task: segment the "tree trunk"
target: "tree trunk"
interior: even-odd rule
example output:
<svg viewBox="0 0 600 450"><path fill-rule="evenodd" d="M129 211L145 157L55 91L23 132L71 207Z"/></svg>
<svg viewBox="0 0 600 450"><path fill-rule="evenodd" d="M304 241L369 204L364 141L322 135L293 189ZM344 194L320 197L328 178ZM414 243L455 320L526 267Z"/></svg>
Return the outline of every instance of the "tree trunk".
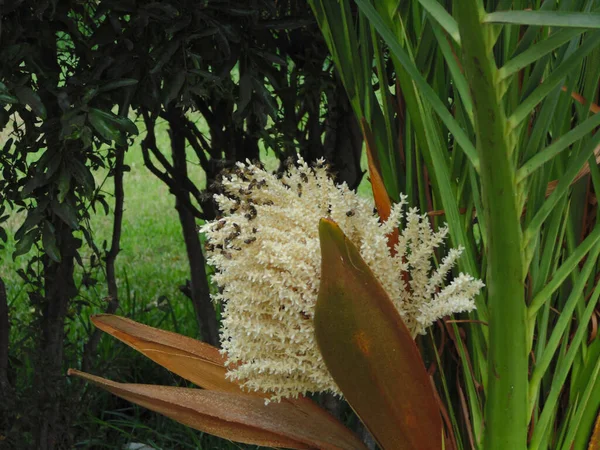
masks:
<svg viewBox="0 0 600 450"><path fill-rule="evenodd" d="M68 425L61 421L60 415L62 410L65 376L63 365L64 341L64 325L69 303L77 292L73 277L74 267L74 255L78 246L71 229L56 215L52 219L61 256L61 262L57 263L44 256L44 282L45 296L43 303L41 330L42 334L38 349L36 373L36 387L39 393L37 409L38 419L37 426L34 431L36 435L36 449L43 450L51 450L57 447L58 440L66 435Z"/></svg>
<svg viewBox="0 0 600 450"><path fill-rule="evenodd" d="M196 226L195 215L189 210L181 197L185 195L189 203L189 193L183 189L176 191L176 206L182 229L190 270L190 286L189 295L194 307L202 338L206 342L215 346L219 346L219 334L215 311L210 298L210 292L205 269L205 263L200 240ZM184 124L185 119L178 110L170 109L168 113L170 129L171 148L174 168L180 178L187 177L187 164L185 142Z"/></svg>

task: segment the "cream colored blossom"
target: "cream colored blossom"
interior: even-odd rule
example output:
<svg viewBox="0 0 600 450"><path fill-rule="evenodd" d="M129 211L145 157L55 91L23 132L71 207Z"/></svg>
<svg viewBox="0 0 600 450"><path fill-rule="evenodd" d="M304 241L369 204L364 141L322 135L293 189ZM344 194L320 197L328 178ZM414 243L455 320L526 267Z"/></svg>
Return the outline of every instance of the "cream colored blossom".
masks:
<svg viewBox="0 0 600 450"><path fill-rule="evenodd" d="M432 264L435 250L443 243L448 231L445 227L433 232L426 216L419 215L415 207L407 210L405 196L393 208L389 219L381 225L371 202L358 196L344 184L334 185L322 160L312 168L300 158L296 167L291 167L281 178L249 163L241 164L222 180L224 193L215 197L224 218L206 224L201 230L208 236L208 262L217 269L212 279L220 289L214 300L223 302L222 343L230 368L228 376L250 390L262 390L272 393L272 401L308 392L330 391L339 394L339 390L329 374L316 345L313 326L313 316L319 288L320 266L319 221L323 216L332 218L360 250L362 256L384 286L414 338L439 318L455 312L468 311L474 308L473 298L483 286L482 282L462 273L448 286L444 286L446 277L460 256L462 249L451 249L435 271ZM387 244L387 236L404 219L405 225L400 234L395 256L391 257ZM408 272L408 287L401 275Z"/></svg>

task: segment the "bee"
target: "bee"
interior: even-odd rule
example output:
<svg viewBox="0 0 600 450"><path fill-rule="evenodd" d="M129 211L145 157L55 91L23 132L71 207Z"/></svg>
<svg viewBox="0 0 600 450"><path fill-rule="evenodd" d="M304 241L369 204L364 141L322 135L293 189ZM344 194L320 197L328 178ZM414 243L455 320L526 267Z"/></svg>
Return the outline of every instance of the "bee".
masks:
<svg viewBox="0 0 600 450"><path fill-rule="evenodd" d="M241 187L238 191L240 195L251 195L251 191L248 189L246 190L242 188Z"/></svg>
<svg viewBox="0 0 600 450"><path fill-rule="evenodd" d="M244 217L249 220L253 220L256 216L257 215L257 211L255 207L253 205L249 205L249 211Z"/></svg>
<svg viewBox="0 0 600 450"><path fill-rule="evenodd" d="M285 187L289 189L290 187L288 184L283 181L280 183Z"/></svg>
<svg viewBox="0 0 600 450"><path fill-rule="evenodd" d="M263 204L269 206L271 206L275 203L271 200L266 200Z"/></svg>
<svg viewBox="0 0 600 450"><path fill-rule="evenodd" d="M248 186L248 191L249 191L255 187L256 187L258 183L256 179L252 179Z"/></svg>
<svg viewBox="0 0 600 450"><path fill-rule="evenodd" d="M257 233L257 228L252 228L252 233L255 233L253 234Z"/></svg>
<svg viewBox="0 0 600 450"><path fill-rule="evenodd" d="M215 248L216 247L212 244L207 243L205 246L205 249L209 252L213 252Z"/></svg>
<svg viewBox="0 0 600 450"><path fill-rule="evenodd" d="M308 183L308 176L304 173L300 173L300 177L304 183Z"/></svg>
<svg viewBox="0 0 600 450"><path fill-rule="evenodd" d="M240 235L240 233L235 231L232 231L225 239L225 243L227 244L233 240Z"/></svg>
<svg viewBox="0 0 600 450"><path fill-rule="evenodd" d="M355 214L354 210L350 210L346 212L346 216L349 217L351 217L355 215Z"/></svg>
<svg viewBox="0 0 600 450"><path fill-rule="evenodd" d="M258 188L262 188L263 187L267 185L265 184L267 184L265 179L261 179L263 180L258 181L257 186Z"/></svg>
<svg viewBox="0 0 600 450"><path fill-rule="evenodd" d="M219 220L216 225L215 227L215 231L219 231L220 230L225 226L226 222L225 220Z"/></svg>
<svg viewBox="0 0 600 450"><path fill-rule="evenodd" d="M301 197L302 197L302 187L301 183L298 183L297 186L298 196Z"/></svg>
<svg viewBox="0 0 600 450"><path fill-rule="evenodd" d="M300 313L301 317L305 320L309 320L310 318L310 316L304 312L302 310Z"/></svg>
<svg viewBox="0 0 600 450"><path fill-rule="evenodd" d="M229 211L230 214L234 214L238 209L240 205L240 201L236 199L235 201L234 199L234 205Z"/></svg>
<svg viewBox="0 0 600 450"><path fill-rule="evenodd" d="M236 223L234 223L232 224L234 229L238 236L241 232L241 227Z"/></svg>
<svg viewBox="0 0 600 450"><path fill-rule="evenodd" d="M249 238L244 240L244 243L249 244L250 244L256 241L257 238L255 237L251 237Z"/></svg>

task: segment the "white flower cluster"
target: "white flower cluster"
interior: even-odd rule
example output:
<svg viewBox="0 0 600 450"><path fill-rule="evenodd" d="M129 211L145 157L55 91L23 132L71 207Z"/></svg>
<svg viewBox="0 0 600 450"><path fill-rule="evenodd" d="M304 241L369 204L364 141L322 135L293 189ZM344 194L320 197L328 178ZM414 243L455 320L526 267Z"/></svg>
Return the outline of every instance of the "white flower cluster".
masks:
<svg viewBox="0 0 600 450"><path fill-rule="evenodd" d="M387 221L381 224L371 202L358 196L344 184L335 185L322 160L312 167L300 159L280 178L252 164L240 164L222 180L224 194L214 196L224 217L202 227L201 232L206 233L208 262L217 269L213 279L220 290L213 300L224 302L222 345L228 360L228 376L250 390L261 390L272 394L272 401L308 392L339 391L327 370L317 347L313 326L313 316L319 288L321 259L318 226L321 217L332 218L360 250L362 256L381 282L414 337L440 318L453 313L475 309L473 298L483 286L482 282L462 273L445 287L445 279L462 252L453 248L434 271L432 265L434 250L442 244L447 233L447 227L432 232L427 218L413 208L405 212L406 198L394 206ZM391 257L386 236L397 227L404 217L406 226L400 232L395 255Z"/></svg>

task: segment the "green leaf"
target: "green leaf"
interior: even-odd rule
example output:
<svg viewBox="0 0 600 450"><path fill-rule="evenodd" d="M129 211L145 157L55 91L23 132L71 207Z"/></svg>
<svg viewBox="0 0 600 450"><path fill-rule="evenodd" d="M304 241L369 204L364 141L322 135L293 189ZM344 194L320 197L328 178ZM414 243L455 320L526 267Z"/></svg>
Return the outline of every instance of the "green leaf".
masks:
<svg viewBox="0 0 600 450"><path fill-rule="evenodd" d="M114 80L108 82L99 88L100 92L104 92L120 88L134 85L138 83L138 79L124 78L125 79Z"/></svg>
<svg viewBox="0 0 600 450"><path fill-rule="evenodd" d="M411 77L423 96L431 105L442 121L453 135L461 149L467 156L477 171L479 170L479 157L473 144L466 133L461 127L452 115L434 90L427 81L421 74L408 55L392 31L387 27L385 23L369 1L365 0L355 0L358 6L376 29L388 46L390 50Z"/></svg>
<svg viewBox="0 0 600 450"><path fill-rule="evenodd" d="M65 198L69 191L71 182L71 175L67 169L63 168L60 173L58 181L58 194L57 196L60 203L64 202Z"/></svg>
<svg viewBox="0 0 600 450"><path fill-rule="evenodd" d="M91 108L88 114L88 120L96 132L105 140L110 142L113 141L117 142L122 140L120 133L118 129L113 122L106 120L105 115L106 114L101 111L94 108Z"/></svg>
<svg viewBox="0 0 600 450"><path fill-rule="evenodd" d="M30 251L32 246L36 240L39 233L39 231L37 228L31 230L27 233L20 239L16 242L15 250L12 255L13 261L19 256L26 254Z"/></svg>
<svg viewBox="0 0 600 450"><path fill-rule="evenodd" d="M597 336L589 347L585 358L584 365L579 374L573 382L573 386L571 390L571 402L575 405L575 399L581 397L586 398L585 393L589 393L587 405L580 406L581 402L578 403L576 415L580 419L572 421L575 429L568 429L568 434L572 435L572 441L567 440L568 448L585 448L591 434L595 420L600 408L600 377L597 376L600 369L600 340Z"/></svg>
<svg viewBox="0 0 600 450"><path fill-rule="evenodd" d="M513 130L527 118L538 103L540 103L552 90L563 83L566 76L572 71L577 69L586 56L597 48L600 43L600 31L593 33L586 37L581 46L567 58L557 67L553 68L546 79L514 110L508 120L508 126L509 130Z"/></svg>
<svg viewBox="0 0 600 450"><path fill-rule="evenodd" d="M165 83L163 91L163 104L166 108L173 100L177 99L186 79L186 72L182 70L175 74L172 78Z"/></svg>
<svg viewBox="0 0 600 450"><path fill-rule="evenodd" d="M521 25L528 25L556 27L592 28L596 29L600 28L600 14L596 13L557 11L500 11L484 14L483 23L499 23Z"/></svg>
<svg viewBox="0 0 600 450"><path fill-rule="evenodd" d="M437 0L419 0L419 2L422 6L431 16L448 34L454 41L460 45L460 36L458 28L458 25L455 20Z"/></svg>
<svg viewBox="0 0 600 450"><path fill-rule="evenodd" d="M577 247L554 273L551 280L538 292L530 303L528 310L528 316L530 320L534 320L537 313L542 306L550 300L552 295L562 284L573 271L579 266L580 262L600 239L600 228L596 227L593 232L589 234L583 242Z"/></svg>
<svg viewBox="0 0 600 450"><path fill-rule="evenodd" d="M43 226L42 237L42 242L45 252L50 258L56 262L60 262L61 259L60 252L57 245L54 231L54 227L47 221L45 221Z"/></svg>
<svg viewBox="0 0 600 450"><path fill-rule="evenodd" d="M67 202L60 203L56 200L52 200L52 211L59 217L68 225L75 230L79 229L79 225L76 212L72 205Z"/></svg>
<svg viewBox="0 0 600 450"><path fill-rule="evenodd" d="M531 437L530 448L534 449L539 447L550 425L556 417L556 408L560 397L574 361L581 351L581 344L587 333L587 327L600 297L600 284L597 284L582 314L574 335L570 341L568 350L553 369L552 383L549 391L545 399L544 407ZM530 398L535 398L534 394L538 388L542 377L550 367L552 356L557 351L560 341L565 339L569 335L568 329L573 318L574 308L578 298L582 293L585 282L594 268L600 248L597 244L594 249L595 257L587 261L574 288L558 318L556 326L553 330L547 346L542 356L538 361L531 377Z"/></svg>
<svg viewBox="0 0 600 450"><path fill-rule="evenodd" d="M577 142L600 126L600 113L591 116L571 130L563 135L550 145L541 151L537 153L527 161L523 165L517 172L517 182L521 182L561 152L567 149L573 144Z"/></svg>
<svg viewBox="0 0 600 450"><path fill-rule="evenodd" d="M19 102L18 98L11 94L7 87L4 83L0 82L0 102L10 104L18 103Z"/></svg>
<svg viewBox="0 0 600 450"><path fill-rule="evenodd" d="M315 329L316 339L327 368L347 400L371 432L382 448L395 449L442 449L442 425L439 410L430 380L416 345L389 297L355 247L334 222L328 219L321 219L319 226L322 260L320 288L315 313Z"/></svg>
<svg viewBox="0 0 600 450"><path fill-rule="evenodd" d="M577 29L572 30L561 30L551 34L548 38L534 44L529 47L506 63L503 67L499 69L497 77L499 81L503 80L516 73L530 64L540 59L545 55L551 52L562 45L581 34L585 30Z"/></svg>
<svg viewBox="0 0 600 450"><path fill-rule="evenodd" d="M235 113L236 116L240 116L244 111L250 102L252 95L253 90L252 85L252 78L248 73L244 73L240 78L239 83L239 95L237 105L237 109Z"/></svg>
<svg viewBox="0 0 600 450"><path fill-rule="evenodd" d="M44 215L45 209L47 204L39 203L35 208L27 210L27 216L24 221L15 234L15 239L20 240L26 232L30 230L36 226L40 223Z"/></svg>
<svg viewBox="0 0 600 450"><path fill-rule="evenodd" d="M77 181L83 188L84 194L89 198L93 195L95 188L95 181L93 176L90 170L87 166L77 159L71 159L72 174Z"/></svg>
<svg viewBox="0 0 600 450"><path fill-rule="evenodd" d="M524 236L525 248L534 245L536 235L560 198L567 193L572 182L589 157L592 155L596 147L600 142L600 133L596 133L578 153L571 155L566 169L552 193L537 211L524 232ZM526 256L528 259L531 251L527 249Z"/></svg>
<svg viewBox="0 0 600 450"><path fill-rule="evenodd" d="M124 132L133 135L139 134L137 127L131 120L125 117L121 117L95 108L90 108L88 115L88 119L90 123L99 134L105 139L109 141L114 141L122 145L126 144L120 132Z"/></svg>
<svg viewBox="0 0 600 450"><path fill-rule="evenodd" d="M46 109L39 95L30 88L26 86L19 86L14 89L16 95L20 102L29 106L36 115L42 119L46 119L47 114Z"/></svg>

